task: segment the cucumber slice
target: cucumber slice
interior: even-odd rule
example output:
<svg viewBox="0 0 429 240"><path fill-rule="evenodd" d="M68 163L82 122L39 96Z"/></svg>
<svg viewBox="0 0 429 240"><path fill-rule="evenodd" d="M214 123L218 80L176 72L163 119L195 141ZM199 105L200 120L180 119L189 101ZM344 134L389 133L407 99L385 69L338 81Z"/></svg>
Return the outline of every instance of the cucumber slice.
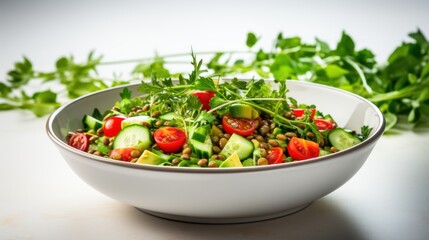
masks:
<svg viewBox="0 0 429 240"><path fill-rule="evenodd" d="M361 140L357 137L346 131L342 128L335 128L329 133L328 138L333 147L334 147L339 150L343 150L351 147L361 142Z"/></svg>
<svg viewBox="0 0 429 240"><path fill-rule="evenodd" d="M172 121L179 118L179 115L173 112L169 112L169 113L164 114L159 117L161 120L166 121Z"/></svg>
<svg viewBox="0 0 429 240"><path fill-rule="evenodd" d="M113 142L113 147L114 149L119 148L133 148L138 149L142 151L150 148L151 144L152 146L151 136L150 132L148 128L140 125L129 125L121 130L115 138Z"/></svg>
<svg viewBox="0 0 429 240"><path fill-rule="evenodd" d="M233 133L232 135L220 153L220 155L221 155L227 158L231 156L234 152L236 152L240 160L244 160L248 158L252 155L254 148L254 144L249 140L237 134Z"/></svg>
<svg viewBox="0 0 429 240"><path fill-rule="evenodd" d="M208 135L205 142L201 142L197 140L193 139L190 139L190 145L193 153L194 153L200 158L204 158L209 159L213 154L213 149L212 151L213 146L209 136Z"/></svg>
<svg viewBox="0 0 429 240"><path fill-rule="evenodd" d="M82 121L83 121L84 128L89 130L91 129L95 131L97 131L101 126L102 128L102 121L99 120L89 115L85 115Z"/></svg>

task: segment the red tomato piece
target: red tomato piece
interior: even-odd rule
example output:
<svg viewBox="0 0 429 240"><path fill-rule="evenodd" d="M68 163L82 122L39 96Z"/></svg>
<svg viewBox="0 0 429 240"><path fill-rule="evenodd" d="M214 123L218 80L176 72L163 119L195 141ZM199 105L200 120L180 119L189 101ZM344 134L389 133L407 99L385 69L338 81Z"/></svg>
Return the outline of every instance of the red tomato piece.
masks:
<svg viewBox="0 0 429 240"><path fill-rule="evenodd" d="M181 149L186 141L186 135L184 131L180 129L172 127L162 127L164 128L157 129L154 133L154 139L159 148L165 152L166 153L172 153L176 152Z"/></svg>
<svg viewBox="0 0 429 240"><path fill-rule="evenodd" d="M121 122L127 117L121 116L115 116L108 118L105 122L103 128L104 135L107 137L113 137L117 135L121 129Z"/></svg>
<svg viewBox="0 0 429 240"><path fill-rule="evenodd" d="M234 133L238 134L242 136L247 136L252 135L258 125L259 120L258 119L252 120L253 119L235 118L233 117L228 114L225 114L222 118L222 124L223 128L228 134L232 134Z"/></svg>
<svg viewBox="0 0 429 240"><path fill-rule="evenodd" d="M314 119L313 121L316 125L319 130L332 130L334 128L334 124L332 120L328 119L316 118L318 119Z"/></svg>
<svg viewBox="0 0 429 240"><path fill-rule="evenodd" d="M74 133L71 137L68 143L71 146L79 150L83 151L87 151L89 147L89 137L87 134L77 132L79 133Z"/></svg>
<svg viewBox="0 0 429 240"><path fill-rule="evenodd" d="M268 154L266 157L267 161L268 159L269 164L277 164L282 163L284 158L283 149L279 147L275 147L268 150Z"/></svg>
<svg viewBox="0 0 429 240"><path fill-rule="evenodd" d="M311 110L310 117L310 118L314 118L316 111L315 107L310 109L292 109L293 112L296 117L302 117L305 113L306 111Z"/></svg>
<svg viewBox="0 0 429 240"><path fill-rule="evenodd" d="M110 157L116 159L116 156L120 156L121 158L120 160L126 161L128 162L132 160L134 158L131 156L131 152L135 150L134 148L119 148L117 149L113 149L109 154Z"/></svg>
<svg viewBox="0 0 429 240"><path fill-rule="evenodd" d="M202 110L207 110L207 111L211 109L209 103L210 105L210 101L212 97L213 98L215 94L215 92L211 91L197 91L192 94L197 97L199 97L198 98L202 105Z"/></svg>
<svg viewBox="0 0 429 240"><path fill-rule="evenodd" d="M319 144L315 142L295 137L292 137L292 138L288 144L287 149L290 156L295 160L304 160L317 157L319 156L320 149L319 148Z"/></svg>

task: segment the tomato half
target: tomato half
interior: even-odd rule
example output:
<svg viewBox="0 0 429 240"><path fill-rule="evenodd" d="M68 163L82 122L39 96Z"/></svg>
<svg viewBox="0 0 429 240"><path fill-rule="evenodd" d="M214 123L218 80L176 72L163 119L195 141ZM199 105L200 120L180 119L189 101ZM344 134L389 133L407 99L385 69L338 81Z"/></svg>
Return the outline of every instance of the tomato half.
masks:
<svg viewBox="0 0 429 240"><path fill-rule="evenodd" d="M116 148L118 149L113 149L113 150L109 152L109 156L113 158L117 157L115 156L120 156L121 158L120 160L126 161L128 162L132 160L134 158L131 156L131 152L135 150L134 148Z"/></svg>
<svg viewBox="0 0 429 240"><path fill-rule="evenodd" d="M299 138L293 136L288 144L287 149L290 156L295 160L303 160L318 157L320 152L319 145L318 143L312 141Z"/></svg>
<svg viewBox="0 0 429 240"><path fill-rule="evenodd" d="M154 133L154 139L159 148L165 152L166 153L172 153L176 152L183 147L184 144L186 140L186 135L184 131L180 129L172 127L162 127L164 128L157 129Z"/></svg>
<svg viewBox="0 0 429 240"><path fill-rule="evenodd" d="M296 117L302 117L305 113L306 111L310 110L311 112L310 114L310 118L314 118L316 111L315 107L310 109L292 109L293 113Z"/></svg>
<svg viewBox="0 0 429 240"><path fill-rule="evenodd" d="M115 116L108 118L105 122L103 128L104 135L107 137L113 137L117 135L121 129L121 122L126 118L123 116Z"/></svg>
<svg viewBox="0 0 429 240"><path fill-rule="evenodd" d="M238 134L242 136L247 136L252 135L258 125L259 120L255 119L256 120L240 118L235 118L229 115L230 114L225 114L222 118L222 124L223 128L228 134L232 134L234 133Z"/></svg>
<svg viewBox="0 0 429 240"><path fill-rule="evenodd" d="M332 120L328 119L317 118L312 121L317 125L318 130L332 130L334 128L334 124Z"/></svg>
<svg viewBox="0 0 429 240"><path fill-rule="evenodd" d="M202 105L202 110L210 110L210 102L211 98L213 98L215 94L215 92L209 91L197 91L192 94L197 97L199 97L198 98Z"/></svg>
<svg viewBox="0 0 429 240"><path fill-rule="evenodd" d="M268 159L269 164L277 164L282 163L284 158L283 149L279 147L275 147L268 150L268 154L266 157L267 161Z"/></svg>
<svg viewBox="0 0 429 240"><path fill-rule="evenodd" d="M74 133L71 137L68 143L71 146L79 150L83 151L87 151L89 147L89 137L87 134L83 133Z"/></svg>

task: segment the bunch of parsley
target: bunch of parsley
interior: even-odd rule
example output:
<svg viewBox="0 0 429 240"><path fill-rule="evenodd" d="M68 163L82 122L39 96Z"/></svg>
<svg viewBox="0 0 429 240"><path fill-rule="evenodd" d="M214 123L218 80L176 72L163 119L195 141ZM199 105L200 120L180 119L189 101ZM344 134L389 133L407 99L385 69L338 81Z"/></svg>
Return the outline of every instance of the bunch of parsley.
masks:
<svg viewBox="0 0 429 240"><path fill-rule="evenodd" d="M267 50L257 45L260 37L253 33L247 33L245 57L241 57L243 52L231 51L207 52L197 54L211 56L205 66L213 76L239 77L246 73L256 77L273 78L279 81L290 79L315 82L343 89L364 97L376 104L383 112L387 121L387 129L393 127L402 115L412 124L422 121L426 121L429 114L429 43L421 30L409 34L410 40L399 45L384 63L377 63L374 53L368 49L356 49L354 41L345 31L333 49L325 42L316 38L314 43L305 43L298 37L284 37L281 33L277 35L273 45ZM151 91L167 87L159 83L159 79L178 77L181 85L197 85L207 81L197 81L203 63L193 60L194 70L186 80L166 67L169 59L182 56L189 56L188 52L150 58L110 62L103 62L91 52L85 63L77 63L72 56L58 58L55 64L55 70L48 72L34 70L30 60L25 57L9 71L5 80L0 83L0 110L27 109L39 117L48 114L61 105L58 96L62 94L71 99L98 90L130 82L131 80L152 78ZM130 80L107 80L99 76L96 68L102 65L122 64L125 63L136 63ZM63 86L63 91L51 90L46 83L55 82ZM33 93L27 88L36 84L46 88ZM207 90L213 87L200 85L198 89ZM236 88L244 87L242 82ZM173 91L184 91L178 88Z"/></svg>
<svg viewBox="0 0 429 240"><path fill-rule="evenodd" d="M381 109L385 116L387 124L386 129L391 129L397 122L399 116L406 116L409 123L416 123L420 120L426 121L429 114L429 43L421 31L417 30L409 35L413 41L403 43L394 50L385 64L378 64L372 51L368 49L356 49L354 40L344 31L335 48L330 48L327 43L319 39L313 44L303 43L300 37L293 37L285 38L281 33L277 36L274 46L268 51L256 47L259 39L254 33L248 33L246 43L254 56L249 62L239 58L234 60L229 52L217 52L207 66L219 75L230 75L238 73L252 72L264 78L274 78L278 80L291 79L314 82L339 88L355 93L366 98L374 103Z"/></svg>

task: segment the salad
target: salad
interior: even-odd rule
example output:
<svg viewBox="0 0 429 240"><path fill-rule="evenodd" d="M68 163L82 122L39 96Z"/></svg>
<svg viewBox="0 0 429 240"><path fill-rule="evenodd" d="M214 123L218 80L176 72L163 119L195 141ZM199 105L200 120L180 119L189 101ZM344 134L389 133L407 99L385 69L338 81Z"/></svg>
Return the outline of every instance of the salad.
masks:
<svg viewBox="0 0 429 240"><path fill-rule="evenodd" d="M192 54L194 70L187 77L179 76L177 81L167 78L161 79L154 73L150 82L142 82L138 89L143 95L133 98L128 88L124 88L120 95L121 99L111 108L102 113L96 108L92 115L83 115L83 128L67 134L66 141L72 147L92 154L120 161L125 161L137 164L146 164L183 167L241 167L277 164L310 159L344 150L359 143L367 138L371 130L366 126L362 126L359 133L338 126L333 117L319 111L315 105L302 104L287 95L286 81L276 81L254 80L244 81L236 79L225 81L202 76L202 60L198 62Z"/></svg>

